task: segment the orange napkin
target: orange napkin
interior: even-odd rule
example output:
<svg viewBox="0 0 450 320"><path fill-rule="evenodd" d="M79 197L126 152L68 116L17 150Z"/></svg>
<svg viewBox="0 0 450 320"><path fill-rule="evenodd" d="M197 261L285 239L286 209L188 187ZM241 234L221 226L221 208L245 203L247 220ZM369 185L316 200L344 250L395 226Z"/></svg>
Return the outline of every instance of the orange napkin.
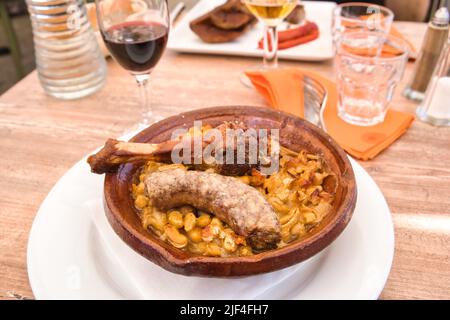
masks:
<svg viewBox="0 0 450 320"><path fill-rule="evenodd" d="M405 41L407 45L410 52L409 57L410 60L414 60L417 59L417 51L414 45L394 26L391 26L390 33L390 35L394 36L401 39ZM388 45L385 45L383 49L383 53L387 55L396 56L400 54L402 52Z"/></svg>
<svg viewBox="0 0 450 320"><path fill-rule="evenodd" d="M276 70L263 72L246 72L246 74L252 82L258 92L260 92L272 108L293 114L300 117L304 117L304 101L302 83L303 76L306 75L314 79L323 85L328 90L328 96L326 105L323 116L325 130L351 155L361 160L368 160L372 159L389 146L402 135L410 126L414 119L413 115L393 110L389 110L384 122L375 126L367 127L363 127L351 125L340 119L337 114L338 93L335 83L313 72L296 69L280 69Z"/></svg>

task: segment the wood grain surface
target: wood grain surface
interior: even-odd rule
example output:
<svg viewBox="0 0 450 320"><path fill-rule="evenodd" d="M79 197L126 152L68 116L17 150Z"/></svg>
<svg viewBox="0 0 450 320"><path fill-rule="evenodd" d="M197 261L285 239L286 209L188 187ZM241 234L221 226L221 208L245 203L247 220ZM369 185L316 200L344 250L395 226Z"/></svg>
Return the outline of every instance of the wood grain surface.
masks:
<svg viewBox="0 0 450 320"><path fill-rule="evenodd" d="M108 81L100 93L75 101L60 101L44 95L35 71L0 97L0 298L7 299L33 298L27 275L26 254L28 235L37 210L51 188L64 173L81 158L103 143L109 137L119 136L139 120L138 92L132 78L110 59ZM450 298L450 128L438 128L416 121L407 133L373 161L361 163L376 181L382 190L392 211L396 237L395 256L391 273L380 299L407 299ZM255 59L179 54L168 51L152 75L151 87L154 109L163 115L170 115L196 108L218 105L266 105L256 92L241 85L239 78L243 70L261 61ZM397 23L398 28L419 47L426 28L426 24L410 23ZM283 64L314 70L328 77L333 77L332 62L316 63L283 62ZM415 112L416 105L403 98L398 89L391 107L404 111ZM404 82L409 78L414 65L409 63Z"/></svg>

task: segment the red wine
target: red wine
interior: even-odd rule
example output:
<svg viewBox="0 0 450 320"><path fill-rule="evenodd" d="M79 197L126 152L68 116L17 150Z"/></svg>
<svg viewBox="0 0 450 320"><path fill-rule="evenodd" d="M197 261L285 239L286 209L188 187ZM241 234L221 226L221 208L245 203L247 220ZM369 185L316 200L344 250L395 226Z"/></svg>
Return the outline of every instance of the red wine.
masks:
<svg viewBox="0 0 450 320"><path fill-rule="evenodd" d="M149 72L157 63L161 57L166 46L168 37L168 28L161 24L152 22L136 21L126 22L111 27L105 32L101 32L106 45L112 55L122 67L132 72L139 73Z"/></svg>

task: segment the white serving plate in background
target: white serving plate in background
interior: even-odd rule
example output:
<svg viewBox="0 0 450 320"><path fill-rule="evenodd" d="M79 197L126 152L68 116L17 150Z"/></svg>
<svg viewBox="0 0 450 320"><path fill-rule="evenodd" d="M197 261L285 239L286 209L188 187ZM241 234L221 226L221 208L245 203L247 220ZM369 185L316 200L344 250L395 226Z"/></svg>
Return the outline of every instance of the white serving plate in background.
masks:
<svg viewBox="0 0 450 320"><path fill-rule="evenodd" d="M253 28L234 41L220 44L209 44L202 41L196 34L192 32L189 26L190 21L191 21L225 2L225 0L200 0L188 13L183 16L170 33L167 48L178 52L208 54L258 57L262 57L263 51L257 48L258 42L261 38L263 34L263 27L260 23L256 24ZM323 2L303 1L306 11L307 19L314 22L319 26L320 36L317 40L308 43L284 50L279 50L279 58L284 59L306 61L322 61L330 59L334 57L331 32L332 16L332 12L336 5L334 2Z"/></svg>

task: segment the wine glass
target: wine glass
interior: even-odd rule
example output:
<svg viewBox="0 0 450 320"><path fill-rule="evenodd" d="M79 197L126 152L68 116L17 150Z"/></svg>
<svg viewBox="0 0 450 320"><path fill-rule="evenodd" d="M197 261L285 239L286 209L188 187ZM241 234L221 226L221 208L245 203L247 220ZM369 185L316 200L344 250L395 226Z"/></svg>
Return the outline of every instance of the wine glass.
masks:
<svg viewBox="0 0 450 320"><path fill-rule="evenodd" d="M155 119L149 98L148 87L148 81L152 71L160 59L165 49L167 43L169 31L169 17L167 0L96 0L96 8L98 24L105 44L114 59L124 68L129 71L136 81L140 91L142 107L142 118L139 126L147 126Z"/></svg>
<svg viewBox="0 0 450 320"><path fill-rule="evenodd" d="M258 67L259 70L273 69L278 67L278 37L277 28L290 13L291 13L298 3L298 0L242 0L248 9L264 26L263 45L264 49L263 60L263 65Z"/></svg>

